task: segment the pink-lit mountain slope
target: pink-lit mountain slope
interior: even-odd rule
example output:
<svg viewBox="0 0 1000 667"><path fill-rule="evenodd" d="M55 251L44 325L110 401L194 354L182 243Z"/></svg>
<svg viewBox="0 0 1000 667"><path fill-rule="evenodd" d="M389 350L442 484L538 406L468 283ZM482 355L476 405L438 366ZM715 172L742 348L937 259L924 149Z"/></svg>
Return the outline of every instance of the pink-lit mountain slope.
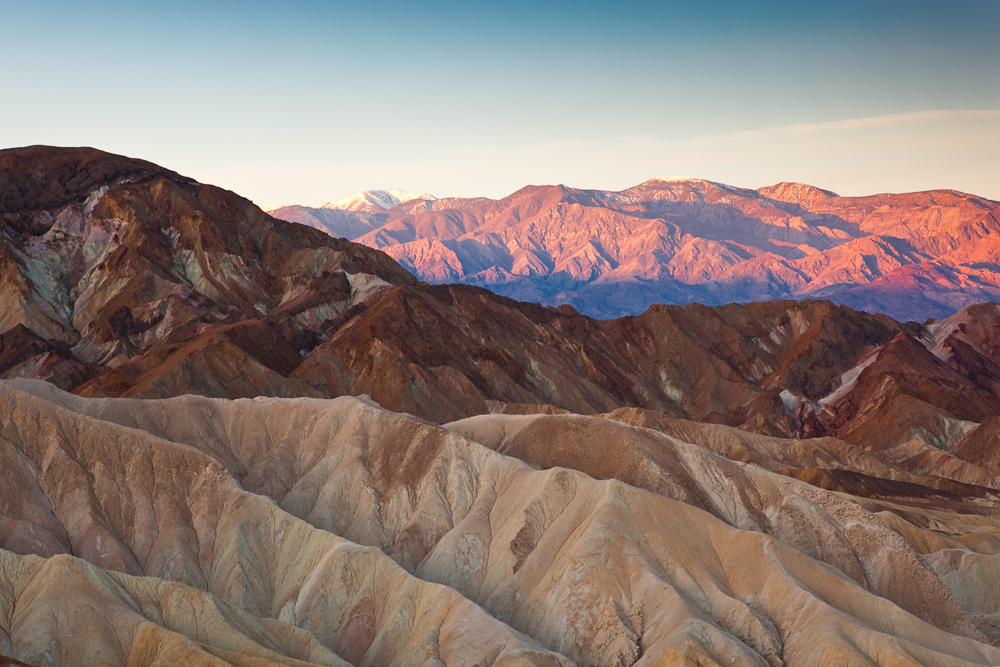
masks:
<svg viewBox="0 0 1000 667"><path fill-rule="evenodd" d="M267 210L270 214L280 219L307 225L326 232L332 236L352 239L377 229L389 221L390 217L387 211L398 206L407 211L421 210L437 198L427 194L419 195L392 188L384 190L372 190L360 192L325 204L317 208L298 205L285 206Z"/></svg>
<svg viewBox="0 0 1000 667"><path fill-rule="evenodd" d="M752 191L707 181L654 179L620 192L575 189L562 186L529 186L499 201L481 198L409 202L391 208L361 234L350 236L365 225L341 226L345 236L384 251L428 282L478 284L509 297L552 305L568 303L590 316L609 317L640 313L653 303L699 301L708 305L778 298L826 298L860 309L887 313L900 320L945 317L971 303L1000 299L1000 202L947 190L847 198L810 186L788 182ZM293 213L292 207L271 212L278 217L323 227Z"/></svg>

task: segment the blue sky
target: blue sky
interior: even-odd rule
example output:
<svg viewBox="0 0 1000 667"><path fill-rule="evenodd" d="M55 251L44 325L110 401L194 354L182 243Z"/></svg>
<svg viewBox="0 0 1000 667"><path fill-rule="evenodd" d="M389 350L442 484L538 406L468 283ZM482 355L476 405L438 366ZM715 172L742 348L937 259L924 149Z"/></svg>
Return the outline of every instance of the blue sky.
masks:
<svg viewBox="0 0 1000 667"><path fill-rule="evenodd" d="M526 184L559 183L617 190L656 176L695 176L751 188L794 179L850 194L952 187L1000 200L1000 0L954 0L950 2L702 2L698 3L512 2L198 2L146 3L1 0L0 148L31 144L88 145L153 161L204 181L235 190L262 205L322 203L362 189L393 187L445 196L503 196Z"/></svg>

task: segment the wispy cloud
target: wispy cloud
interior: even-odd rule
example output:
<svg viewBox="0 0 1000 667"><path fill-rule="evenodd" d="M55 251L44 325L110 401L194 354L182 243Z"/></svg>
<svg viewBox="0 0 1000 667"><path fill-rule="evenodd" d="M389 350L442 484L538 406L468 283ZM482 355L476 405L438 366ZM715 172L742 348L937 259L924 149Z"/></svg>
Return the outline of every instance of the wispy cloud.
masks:
<svg viewBox="0 0 1000 667"><path fill-rule="evenodd" d="M312 160L281 164L282 182L294 183L299 190L274 204L317 203L375 187L393 187L445 196L478 196L503 197L528 184L564 183L576 187L619 190L658 176L698 177L743 187L757 187L783 181L806 182L847 195L951 188L1000 200L1000 110L940 110L855 118L822 123L800 124L697 138L683 135L630 134L607 137L595 136L561 140L469 144L458 146L429 146L427 151L389 161L376 152L349 164L329 164L327 155L319 152ZM247 192L266 192L273 187L275 162L265 160L231 166L228 172L192 174L200 179ZM312 192L326 192L321 198L308 195Z"/></svg>
<svg viewBox="0 0 1000 667"><path fill-rule="evenodd" d="M955 123L996 119L1000 119L1000 110L930 110L914 112L848 119L820 123L800 124L736 132L699 138L697 143L718 143L745 140L754 140L771 138L784 135L798 135L893 127L926 123Z"/></svg>

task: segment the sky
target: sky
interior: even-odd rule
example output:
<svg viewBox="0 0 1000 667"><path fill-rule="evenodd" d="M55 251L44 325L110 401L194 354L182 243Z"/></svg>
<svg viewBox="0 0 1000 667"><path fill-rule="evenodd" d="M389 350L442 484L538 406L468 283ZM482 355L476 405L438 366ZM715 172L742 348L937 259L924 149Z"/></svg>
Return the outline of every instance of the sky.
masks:
<svg viewBox="0 0 1000 667"><path fill-rule="evenodd" d="M365 189L392 187L439 196L504 196L526 185L560 183L575 187L620 190L653 177L698 177L752 189L782 181L806 182L847 195L949 188L1000 199L1000 0L787 2L519 2L364 2L175 0L169 3L101 1L0 0L0 149L35 144L90 146L152 161L196 179L231 189L265 207L289 204L317 205Z"/></svg>

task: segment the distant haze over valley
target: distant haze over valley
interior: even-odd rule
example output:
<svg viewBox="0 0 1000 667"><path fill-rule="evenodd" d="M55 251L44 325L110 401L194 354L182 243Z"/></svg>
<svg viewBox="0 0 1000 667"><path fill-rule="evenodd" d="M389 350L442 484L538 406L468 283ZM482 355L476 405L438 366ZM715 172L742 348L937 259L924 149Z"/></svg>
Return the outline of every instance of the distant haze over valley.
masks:
<svg viewBox="0 0 1000 667"><path fill-rule="evenodd" d="M753 190L703 180L655 178L621 191L588 190L559 186L528 186L504 198L439 198L389 189L362 192L318 207L286 206L270 210L271 214L382 250L426 282L476 284L508 297L551 305L569 304L588 316L608 318L641 313L652 304L700 302L711 305L782 298L820 298L905 320L944 317L969 304L1000 299L998 202L953 190L847 197L809 185L788 182Z"/></svg>

